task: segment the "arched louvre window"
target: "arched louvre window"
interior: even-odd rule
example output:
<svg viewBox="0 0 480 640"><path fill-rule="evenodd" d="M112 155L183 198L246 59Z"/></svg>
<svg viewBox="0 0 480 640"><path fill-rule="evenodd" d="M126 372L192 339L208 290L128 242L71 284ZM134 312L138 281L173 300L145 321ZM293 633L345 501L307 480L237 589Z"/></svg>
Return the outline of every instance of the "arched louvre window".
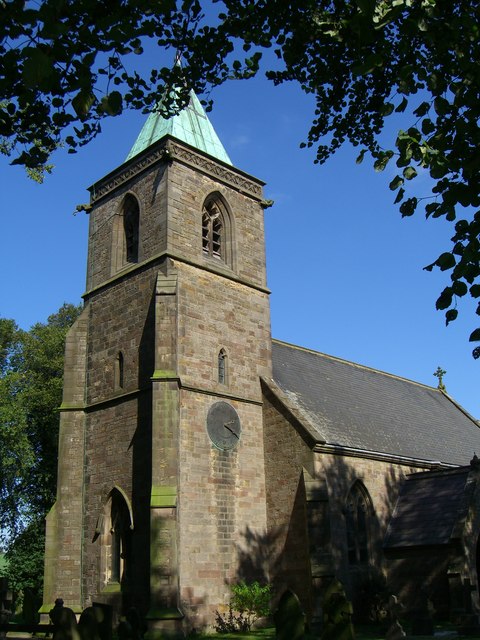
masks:
<svg viewBox="0 0 480 640"><path fill-rule="evenodd" d="M361 482L356 482L352 487L347 497L346 512L346 521L348 552L349 563L353 565L366 564L369 560L369 537L368 533L371 514L371 502L367 492L364 486Z"/></svg>
<svg viewBox="0 0 480 640"><path fill-rule="evenodd" d="M224 255L224 225L222 213L217 205L214 201L211 201L204 206L202 220L202 244L204 253L212 257L223 259Z"/></svg>
<svg viewBox="0 0 480 640"><path fill-rule="evenodd" d="M221 349L218 355L218 382L221 384L227 384L227 355L225 350Z"/></svg>
<svg viewBox="0 0 480 640"><path fill-rule="evenodd" d="M134 263L138 262L139 248L139 206L135 197L129 194L128 193L124 200L123 211L123 221L125 240L125 261L128 263Z"/></svg>

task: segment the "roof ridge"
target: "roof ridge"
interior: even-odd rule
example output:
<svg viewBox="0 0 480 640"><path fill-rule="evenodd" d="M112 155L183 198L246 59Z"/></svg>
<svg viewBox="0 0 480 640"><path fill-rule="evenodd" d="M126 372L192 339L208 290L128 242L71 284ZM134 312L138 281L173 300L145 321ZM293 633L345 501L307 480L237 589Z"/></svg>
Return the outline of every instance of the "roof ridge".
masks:
<svg viewBox="0 0 480 640"><path fill-rule="evenodd" d="M424 383L420 382L379 369L348 360L319 351L308 347L304 347L273 338L272 337L272 342L299 350L317 355L361 369L369 371L395 379L404 381L445 395L456 404L457 404L450 396L436 387L431 386ZM477 421L472 418L475 422Z"/></svg>

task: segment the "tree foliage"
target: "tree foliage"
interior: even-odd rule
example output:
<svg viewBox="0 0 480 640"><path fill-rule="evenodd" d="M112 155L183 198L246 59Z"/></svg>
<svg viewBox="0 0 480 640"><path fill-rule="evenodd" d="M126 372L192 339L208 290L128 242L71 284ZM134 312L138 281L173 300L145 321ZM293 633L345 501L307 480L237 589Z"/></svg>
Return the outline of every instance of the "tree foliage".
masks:
<svg viewBox="0 0 480 640"><path fill-rule="evenodd" d="M42 518L34 518L24 530L20 532L10 544L5 555L6 565L0 570L0 574L7 578L9 587L14 593L16 606L22 598L27 590L37 598L42 595L43 585L44 553L45 541L44 522Z"/></svg>
<svg viewBox="0 0 480 640"><path fill-rule="evenodd" d="M0 319L0 419L2 427L0 434L0 533L11 541L32 522L42 521L55 499L57 462L57 448L59 417L58 408L61 403L63 376L64 346L66 333L80 312L80 307L64 304L59 311L49 317L47 323L37 323L28 331L20 330L13 320Z"/></svg>
<svg viewBox="0 0 480 640"><path fill-rule="evenodd" d="M421 207L427 217L447 219L452 225L452 245L427 267L449 273L450 281L437 300L437 309L444 311L447 324L457 317L457 300L468 295L478 301L476 312L480 316L480 182L479 177L480 55L480 8L469 0L225 0L212 2L160 0L44 0L35 5L23 0L2 0L0 17L3 39L0 48L4 70L0 85L0 129L4 151L34 171L41 169L56 146L63 142L73 151L99 133L103 117L119 114L126 107L148 110L159 100L167 86L180 86L178 94L168 94L163 106L166 114L186 103L188 87L200 93L231 78L247 78L258 72L263 51L270 47L274 53L272 65L267 62L266 76L276 84L293 81L315 98L316 107L306 145L316 148L316 161L323 164L346 140L360 148L359 163L368 151L378 172L384 170L388 163L396 163L396 176L389 182L402 216L410 216ZM184 69L155 66L142 74L135 60L151 40L162 50L177 49L182 55ZM387 118L401 118L403 125L393 145L384 146L382 134ZM424 194L424 183L414 188L417 176L428 174L432 189ZM471 342L480 341L480 327L470 334Z"/></svg>

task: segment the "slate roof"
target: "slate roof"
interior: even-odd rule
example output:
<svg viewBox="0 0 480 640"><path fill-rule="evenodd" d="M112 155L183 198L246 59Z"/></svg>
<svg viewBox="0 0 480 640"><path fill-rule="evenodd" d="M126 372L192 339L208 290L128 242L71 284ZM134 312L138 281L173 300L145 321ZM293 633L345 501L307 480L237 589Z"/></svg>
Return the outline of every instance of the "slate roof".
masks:
<svg viewBox="0 0 480 640"><path fill-rule="evenodd" d="M453 470L413 474L407 477L401 488L398 500L385 538L384 547L387 549L448 544L461 534L459 528L467 514L470 501L470 489L474 487L473 483L467 483L470 467L462 467Z"/></svg>
<svg viewBox="0 0 480 640"><path fill-rule="evenodd" d="M386 373L310 350L274 340L272 346L273 380L294 407L318 433L318 439L328 444L428 461L432 461L455 465L467 465L476 451L480 454L480 425L448 396L437 389Z"/></svg>
<svg viewBox="0 0 480 640"><path fill-rule="evenodd" d="M200 102L194 92L190 90L190 99L188 105L177 114L169 118L163 118L158 110L154 110L149 116L138 136L126 159L129 160L165 136L170 135L209 155L230 165L232 164L230 159L207 116Z"/></svg>

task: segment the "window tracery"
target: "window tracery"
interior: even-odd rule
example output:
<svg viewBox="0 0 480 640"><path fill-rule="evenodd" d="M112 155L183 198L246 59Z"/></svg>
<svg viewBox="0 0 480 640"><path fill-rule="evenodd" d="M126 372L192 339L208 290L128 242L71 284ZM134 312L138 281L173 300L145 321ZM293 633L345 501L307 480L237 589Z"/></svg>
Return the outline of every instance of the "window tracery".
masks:
<svg viewBox="0 0 480 640"><path fill-rule="evenodd" d="M224 259L225 252L224 241L225 243L224 232L224 223L222 213L215 201L208 201L203 208L202 221L202 245L203 251L207 256Z"/></svg>

